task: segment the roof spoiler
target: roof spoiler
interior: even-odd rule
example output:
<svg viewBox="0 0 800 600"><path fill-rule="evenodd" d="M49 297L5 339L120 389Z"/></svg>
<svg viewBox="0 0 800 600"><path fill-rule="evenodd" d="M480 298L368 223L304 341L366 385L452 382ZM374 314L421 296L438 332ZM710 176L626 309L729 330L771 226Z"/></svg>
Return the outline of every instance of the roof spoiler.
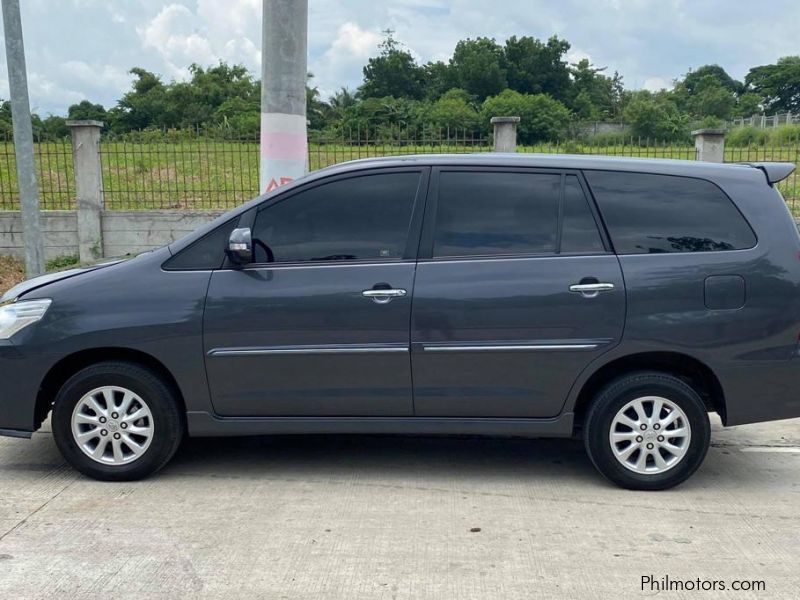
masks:
<svg viewBox="0 0 800 600"><path fill-rule="evenodd" d="M796 169L796 165L794 163L784 162L748 162L744 164L747 164L763 171L770 185L777 183L785 179Z"/></svg>

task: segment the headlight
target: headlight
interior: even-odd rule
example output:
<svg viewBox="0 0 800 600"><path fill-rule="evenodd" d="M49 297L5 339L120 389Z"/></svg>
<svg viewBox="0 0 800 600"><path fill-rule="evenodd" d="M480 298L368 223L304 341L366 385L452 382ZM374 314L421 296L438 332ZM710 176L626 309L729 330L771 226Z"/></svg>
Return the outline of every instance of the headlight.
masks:
<svg viewBox="0 0 800 600"><path fill-rule="evenodd" d="M24 328L42 319L51 303L51 299L37 299L35 300L23 300L0 305L0 339L8 339Z"/></svg>

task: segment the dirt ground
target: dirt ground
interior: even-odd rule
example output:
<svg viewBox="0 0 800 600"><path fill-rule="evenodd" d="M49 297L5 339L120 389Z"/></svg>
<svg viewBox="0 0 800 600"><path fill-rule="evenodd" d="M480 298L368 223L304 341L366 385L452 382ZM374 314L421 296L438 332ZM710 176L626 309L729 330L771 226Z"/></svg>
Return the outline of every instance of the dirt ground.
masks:
<svg viewBox="0 0 800 600"><path fill-rule="evenodd" d="M24 267L22 263L16 259L8 256L0 255L0 295L24 279Z"/></svg>

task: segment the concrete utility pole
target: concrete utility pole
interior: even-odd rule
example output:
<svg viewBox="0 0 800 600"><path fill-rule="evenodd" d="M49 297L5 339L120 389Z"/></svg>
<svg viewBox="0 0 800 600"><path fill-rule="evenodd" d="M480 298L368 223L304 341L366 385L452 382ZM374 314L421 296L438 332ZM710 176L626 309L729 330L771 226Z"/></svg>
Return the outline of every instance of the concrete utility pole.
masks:
<svg viewBox="0 0 800 600"><path fill-rule="evenodd" d="M308 167L308 149L306 123L307 36L308 24L308 0L263 0L262 43L262 86L261 109L260 164L260 189L263 194L304 175Z"/></svg>
<svg viewBox="0 0 800 600"><path fill-rule="evenodd" d="M2 7L13 126L13 132L23 228L26 270L28 277L39 275L44 272L44 255L40 224L38 189L36 177L31 119L21 21L19 4L19 0L2 0Z"/></svg>

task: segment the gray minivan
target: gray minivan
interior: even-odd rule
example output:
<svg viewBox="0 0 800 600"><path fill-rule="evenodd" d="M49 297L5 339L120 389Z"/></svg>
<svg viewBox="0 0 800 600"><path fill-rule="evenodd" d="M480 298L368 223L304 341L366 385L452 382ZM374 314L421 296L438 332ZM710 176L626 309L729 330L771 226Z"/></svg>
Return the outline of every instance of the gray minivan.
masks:
<svg viewBox="0 0 800 600"><path fill-rule="evenodd" d="M34 278L5 293L0 304L0 434L28 438L50 414L55 440L66 460L82 473L103 480L130 480L150 475L171 460L183 437L307 433L468 434L515 436L583 437L591 461L606 478L629 489L664 489L682 482L700 466L710 444L709 411L717 412L726 426L800 416L800 240L794 221L774 184L794 171L790 163L719 165L696 162L543 155L426 156L355 161L324 169L237 208L178 242L135 258Z"/></svg>

